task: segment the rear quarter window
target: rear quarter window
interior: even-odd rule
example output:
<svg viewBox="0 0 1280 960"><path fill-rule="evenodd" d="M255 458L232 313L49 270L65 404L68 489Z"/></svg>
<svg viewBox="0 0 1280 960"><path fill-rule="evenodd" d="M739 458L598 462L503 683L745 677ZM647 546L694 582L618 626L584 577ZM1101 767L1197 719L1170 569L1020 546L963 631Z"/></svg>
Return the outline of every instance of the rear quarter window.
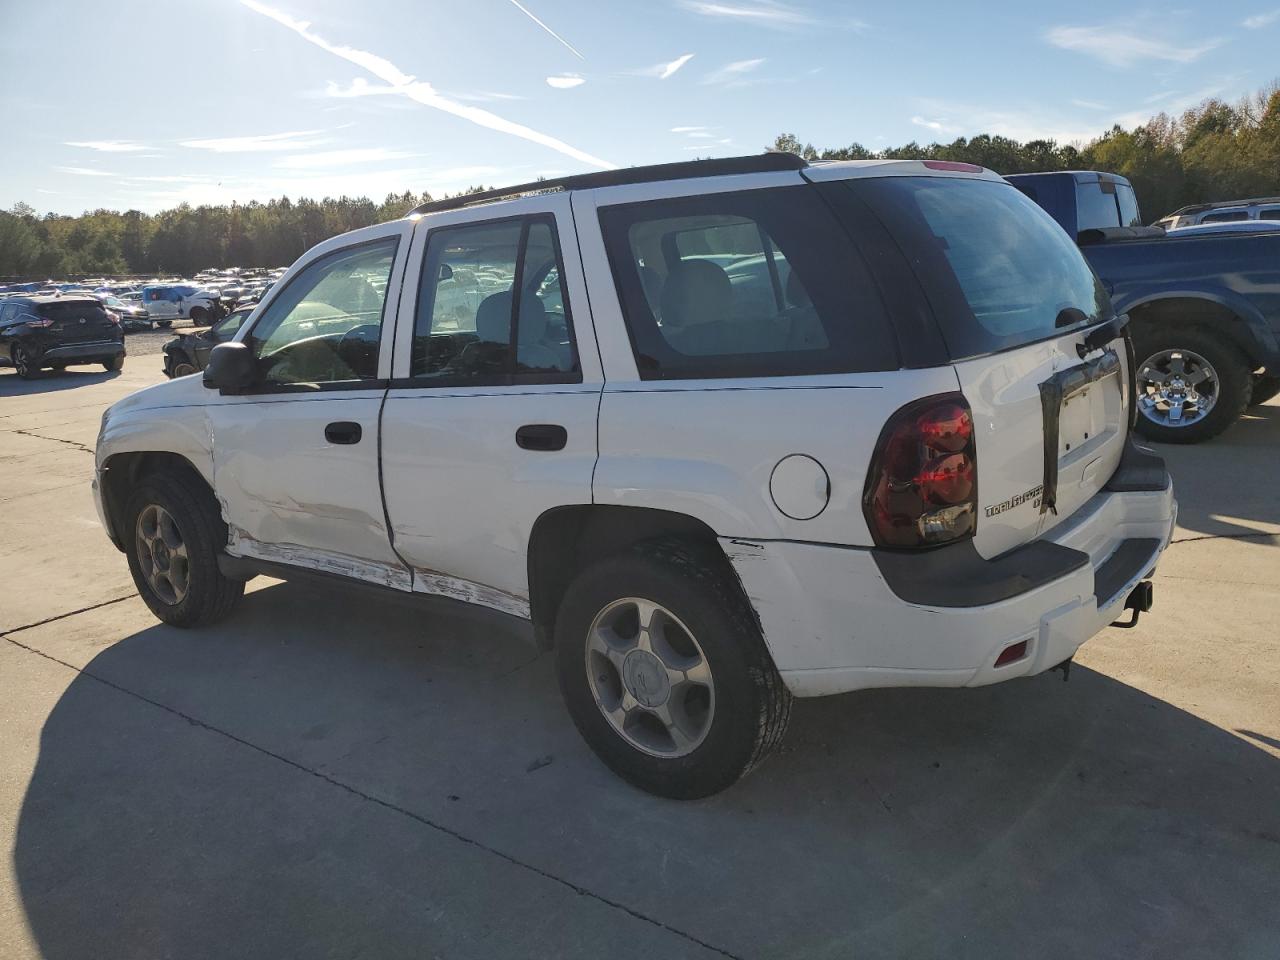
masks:
<svg viewBox="0 0 1280 960"><path fill-rule="evenodd" d="M894 335L872 277L848 234L813 187L794 186L606 206L600 209L600 223L641 379L760 377L889 370L900 366Z"/></svg>

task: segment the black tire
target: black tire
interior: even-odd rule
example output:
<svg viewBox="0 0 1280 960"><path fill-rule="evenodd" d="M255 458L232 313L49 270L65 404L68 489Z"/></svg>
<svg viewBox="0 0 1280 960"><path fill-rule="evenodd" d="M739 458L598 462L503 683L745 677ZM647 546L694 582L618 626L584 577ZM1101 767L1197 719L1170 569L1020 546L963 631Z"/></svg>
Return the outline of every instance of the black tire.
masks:
<svg viewBox="0 0 1280 960"><path fill-rule="evenodd" d="M20 343L14 343L11 347L11 361L19 377L25 380L34 380L40 376L40 366L33 361L27 348Z"/></svg>
<svg viewBox="0 0 1280 960"><path fill-rule="evenodd" d="M190 313L190 318L194 326L208 326L213 320L208 311L202 307L193 307Z"/></svg>
<svg viewBox="0 0 1280 960"><path fill-rule="evenodd" d="M190 627L214 623L229 614L244 593L245 581L226 578L218 568L217 556L227 541L227 529L212 494L190 479L170 473L154 473L143 477L127 501L120 536L125 545L130 570L140 595L157 618L171 626ZM173 518L186 548L189 568L189 589L179 603L167 603L153 588L142 571L139 555L137 528L139 514L152 505L159 505Z"/></svg>
<svg viewBox="0 0 1280 960"><path fill-rule="evenodd" d="M120 371L123 367L125 358L124 354L118 354L102 361L104 368L110 372Z"/></svg>
<svg viewBox="0 0 1280 960"><path fill-rule="evenodd" d="M573 722L596 755L621 778L650 793L675 799L697 799L725 790L758 764L781 742L789 720L792 700L771 659L755 617L727 560L716 548L680 540L651 541L588 567L569 586L558 613L555 628L557 669L562 695ZM714 679L715 707L703 740L691 753L676 757L656 757L629 743L605 717L595 698L586 670L587 635L597 615L615 601L630 597L652 600L674 613L697 639Z"/></svg>
<svg viewBox="0 0 1280 960"><path fill-rule="evenodd" d="M53 371L61 373L61 372L65 371L68 365L65 361L57 361L51 363L50 366Z"/></svg>
<svg viewBox="0 0 1280 960"><path fill-rule="evenodd" d="M1249 406L1257 406L1265 403L1280 393L1280 376L1258 375L1253 377L1252 392Z"/></svg>
<svg viewBox="0 0 1280 960"><path fill-rule="evenodd" d="M1213 366L1218 376L1217 398L1212 410L1204 418L1185 426L1171 427L1153 422L1139 409L1136 419L1136 430L1150 440L1167 443L1198 443L1219 435L1243 414L1249 404L1252 384L1252 366L1243 353L1220 332L1207 327L1170 324L1156 328L1150 327L1136 331L1135 338L1136 369L1141 370L1145 360L1161 351L1183 349L1199 354Z"/></svg>
<svg viewBox="0 0 1280 960"><path fill-rule="evenodd" d="M173 322L172 320L159 320L155 321L155 325L161 328L167 329L171 327Z"/></svg>
<svg viewBox="0 0 1280 960"><path fill-rule="evenodd" d="M173 364L171 379L175 379L179 377L187 376L199 372L197 367L191 361L183 360Z"/></svg>

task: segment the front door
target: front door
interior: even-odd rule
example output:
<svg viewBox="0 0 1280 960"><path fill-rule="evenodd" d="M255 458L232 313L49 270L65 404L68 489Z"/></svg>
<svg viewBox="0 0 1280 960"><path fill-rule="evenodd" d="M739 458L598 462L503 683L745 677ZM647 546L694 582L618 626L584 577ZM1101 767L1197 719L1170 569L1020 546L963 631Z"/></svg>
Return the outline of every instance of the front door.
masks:
<svg viewBox="0 0 1280 960"><path fill-rule="evenodd" d="M591 503L591 477L596 458L596 420L602 380L566 195L548 195L504 203L501 218L479 221L474 210L437 214L420 223L403 292L395 371L383 415L383 488L397 552L413 568L413 589L485 605L516 615L528 615L527 543L535 521L556 506Z"/></svg>
<svg viewBox="0 0 1280 960"><path fill-rule="evenodd" d="M209 407L213 428L214 482L230 527L229 554L300 566L408 590L409 574L390 546L379 485L378 420L387 382L398 292L412 227L403 222L379 226L330 241L306 264L293 271L241 339L258 359L260 382L245 395L226 397Z"/></svg>

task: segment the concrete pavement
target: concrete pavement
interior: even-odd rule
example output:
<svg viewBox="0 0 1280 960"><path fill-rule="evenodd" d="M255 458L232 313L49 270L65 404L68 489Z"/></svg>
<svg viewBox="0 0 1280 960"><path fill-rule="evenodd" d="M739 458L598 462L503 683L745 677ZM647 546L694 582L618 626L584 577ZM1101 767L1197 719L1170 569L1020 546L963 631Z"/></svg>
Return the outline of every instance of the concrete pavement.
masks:
<svg viewBox="0 0 1280 960"><path fill-rule="evenodd" d="M1181 500L1180 530L1156 577L1156 609L1134 630L1109 630L1085 646L1067 685L1056 674L973 691L877 691L799 703L782 752L727 794L691 805L659 800L627 788L594 760L561 709L550 663L509 620L442 607L439 612L260 579L233 618L211 629L182 632L158 624L135 595L124 561L98 529L87 487L100 412L109 402L159 378L154 357L131 358L121 376L74 371L29 384L0 372L0 834L12 855L0 891L0 956L9 957L935 957L1266 957L1280 956L1280 501L1273 482L1280 455L1280 404L1263 407L1212 444L1166 449Z"/></svg>

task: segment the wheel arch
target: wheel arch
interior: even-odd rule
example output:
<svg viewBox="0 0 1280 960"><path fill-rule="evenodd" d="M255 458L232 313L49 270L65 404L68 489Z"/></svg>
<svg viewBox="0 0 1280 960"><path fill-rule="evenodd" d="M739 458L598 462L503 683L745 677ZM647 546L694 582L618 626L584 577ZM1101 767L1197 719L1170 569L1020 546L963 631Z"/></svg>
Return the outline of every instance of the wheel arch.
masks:
<svg viewBox="0 0 1280 960"><path fill-rule="evenodd" d="M1251 305L1232 296L1214 292L1166 292L1152 295L1125 307L1136 335L1140 336L1143 331L1156 331L1162 324L1203 325L1222 332L1240 349L1254 366L1266 365L1270 356L1273 362L1277 350L1276 343L1259 339L1258 330L1264 330L1270 336L1265 321Z"/></svg>
<svg viewBox="0 0 1280 960"><path fill-rule="evenodd" d="M186 456L169 451L127 451L114 454L104 461L101 468L101 493L104 519L111 539L120 551L124 549L121 527L125 509L130 493L142 478L151 473L162 472L183 478L207 491L210 497L216 497L210 482Z"/></svg>
<svg viewBox="0 0 1280 960"><path fill-rule="evenodd" d="M697 542L724 556L715 531L703 521L686 514L653 508L594 504L554 507L539 516L531 530L527 554L530 612L537 644L541 649L552 649L556 615L565 592L575 576L585 565L644 541L666 537L677 537Z"/></svg>

